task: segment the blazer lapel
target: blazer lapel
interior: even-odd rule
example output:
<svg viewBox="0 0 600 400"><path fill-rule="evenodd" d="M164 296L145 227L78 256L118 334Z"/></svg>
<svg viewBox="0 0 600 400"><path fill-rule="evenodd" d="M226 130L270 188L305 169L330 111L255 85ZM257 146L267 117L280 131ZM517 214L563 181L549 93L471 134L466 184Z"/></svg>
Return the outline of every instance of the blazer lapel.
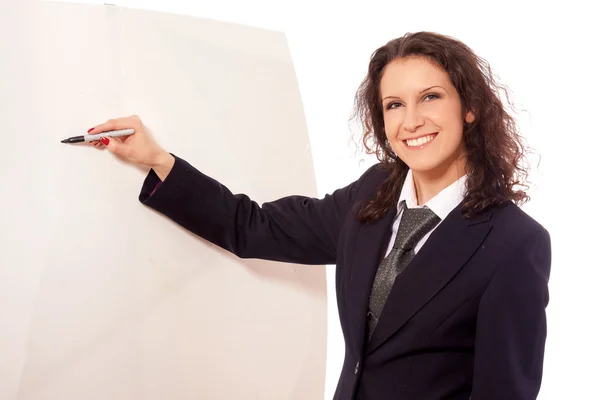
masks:
<svg viewBox="0 0 600 400"><path fill-rule="evenodd" d="M351 242L358 244L353 249L349 272L348 288L346 298L349 328L349 332L353 335L352 346L358 354L362 354L365 340L366 322L369 299L374 279L379 263L383 256L391 235L392 224L397 210L393 206L384 217L374 223L360 224L356 236Z"/></svg>
<svg viewBox="0 0 600 400"><path fill-rule="evenodd" d="M460 214L462 201L436 229L413 259L406 270L397 278L392 288L373 336L368 344L367 353L371 353L405 325L407 321L433 298L462 268L479 247L492 227L489 221L491 214L490 210L471 220L465 220ZM370 278L370 270L368 283L372 284L374 276Z"/></svg>

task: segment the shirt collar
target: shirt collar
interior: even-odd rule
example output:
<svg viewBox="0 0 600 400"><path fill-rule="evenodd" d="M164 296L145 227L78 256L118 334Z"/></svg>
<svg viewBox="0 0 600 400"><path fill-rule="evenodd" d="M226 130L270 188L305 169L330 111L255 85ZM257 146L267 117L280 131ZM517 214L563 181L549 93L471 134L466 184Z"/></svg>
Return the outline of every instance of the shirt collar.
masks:
<svg viewBox="0 0 600 400"><path fill-rule="evenodd" d="M463 200L466 190L466 183L467 175L462 176L437 194L424 205L418 206L417 202L412 171L413 170L409 169L401 191L400 197L397 206L397 214L401 212L400 203L404 200L408 208L418 208L426 206L432 210L442 220Z"/></svg>

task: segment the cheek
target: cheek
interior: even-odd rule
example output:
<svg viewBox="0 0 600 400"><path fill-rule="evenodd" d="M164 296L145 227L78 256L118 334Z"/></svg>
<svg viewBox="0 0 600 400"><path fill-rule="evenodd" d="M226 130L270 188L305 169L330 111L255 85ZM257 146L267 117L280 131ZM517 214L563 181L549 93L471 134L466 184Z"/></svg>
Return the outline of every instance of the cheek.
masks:
<svg viewBox="0 0 600 400"><path fill-rule="evenodd" d="M458 135L462 135L462 130L463 126L460 111L458 113L454 110L445 109L434 113L431 113L429 117L432 122L438 127L445 131L447 135L450 135L454 137Z"/></svg>
<svg viewBox="0 0 600 400"><path fill-rule="evenodd" d="M442 148L449 152L454 152L463 147L464 143L462 125L456 123L456 121L452 121L452 122L446 125L445 135L444 139L441 144L443 145Z"/></svg>
<svg viewBox="0 0 600 400"><path fill-rule="evenodd" d="M448 121L447 125L450 130L451 130L452 134L452 135L456 140L460 140L462 138L463 130L463 125L461 117L459 113L458 115L455 115L452 119Z"/></svg>
<svg viewBox="0 0 600 400"><path fill-rule="evenodd" d="M384 112L383 117L384 127L386 135L389 139L395 137L398 131L400 121L398 113L390 112Z"/></svg>

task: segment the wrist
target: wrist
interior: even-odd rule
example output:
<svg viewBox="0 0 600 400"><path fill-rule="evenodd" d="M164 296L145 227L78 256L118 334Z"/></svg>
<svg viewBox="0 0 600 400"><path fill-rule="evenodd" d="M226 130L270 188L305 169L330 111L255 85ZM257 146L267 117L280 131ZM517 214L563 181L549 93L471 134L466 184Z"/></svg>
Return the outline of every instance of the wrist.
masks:
<svg viewBox="0 0 600 400"><path fill-rule="evenodd" d="M168 165L170 163L172 156L171 154L163 150L161 150L148 165L152 168L164 166Z"/></svg>
<svg viewBox="0 0 600 400"><path fill-rule="evenodd" d="M167 176L170 172L173 167L175 162L175 158L168 152L164 151L156 157L156 160L150 165L151 167L163 182Z"/></svg>

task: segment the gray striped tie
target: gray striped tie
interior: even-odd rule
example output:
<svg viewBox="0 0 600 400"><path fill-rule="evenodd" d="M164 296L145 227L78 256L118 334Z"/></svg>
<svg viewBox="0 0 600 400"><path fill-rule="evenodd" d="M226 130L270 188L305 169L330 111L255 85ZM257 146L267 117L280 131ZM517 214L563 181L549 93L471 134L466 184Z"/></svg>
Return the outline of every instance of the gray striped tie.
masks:
<svg viewBox="0 0 600 400"><path fill-rule="evenodd" d="M390 252L383 260L379 266L373 284L369 306L369 341L372 336L391 289L397 276L408 266L414 255L414 248L421 238L438 224L441 220L432 210L426 207L420 208L407 208L404 200L401 204L403 211L399 225L397 235L393 246Z"/></svg>

